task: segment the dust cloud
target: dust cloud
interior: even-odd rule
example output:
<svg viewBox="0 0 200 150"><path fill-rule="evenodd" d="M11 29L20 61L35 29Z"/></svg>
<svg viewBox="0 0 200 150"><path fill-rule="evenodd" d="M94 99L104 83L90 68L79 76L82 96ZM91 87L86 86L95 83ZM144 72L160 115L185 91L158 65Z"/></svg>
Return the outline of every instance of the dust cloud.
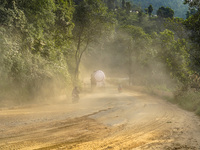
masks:
<svg viewBox="0 0 200 150"><path fill-rule="evenodd" d="M122 84L125 86L139 86L150 87L148 88L154 87L162 89L170 89L172 90L176 88L177 83L171 76L169 71L164 63L153 56L149 55L150 51L162 51L157 47L151 47L149 44L148 47L143 47L143 44L147 41L140 41L140 46L136 42L132 44L130 49L129 43L130 36L120 32L120 35L115 35L115 37L108 40L108 39L100 41L100 44L92 45L89 51L83 56L80 76L82 81L87 80L87 81L93 71L97 70L101 70L105 72L107 81L109 80L113 83Z"/></svg>

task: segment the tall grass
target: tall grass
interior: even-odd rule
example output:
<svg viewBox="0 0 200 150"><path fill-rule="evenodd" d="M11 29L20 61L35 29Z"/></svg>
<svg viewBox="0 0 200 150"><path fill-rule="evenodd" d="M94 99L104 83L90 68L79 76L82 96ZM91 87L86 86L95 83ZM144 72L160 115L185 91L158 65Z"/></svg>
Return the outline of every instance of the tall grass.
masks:
<svg viewBox="0 0 200 150"><path fill-rule="evenodd" d="M200 115L200 91L192 90L194 89L190 89L186 91L178 91L178 94L177 92L174 100L174 102L175 102L180 106L185 109L191 111L195 112L198 115Z"/></svg>

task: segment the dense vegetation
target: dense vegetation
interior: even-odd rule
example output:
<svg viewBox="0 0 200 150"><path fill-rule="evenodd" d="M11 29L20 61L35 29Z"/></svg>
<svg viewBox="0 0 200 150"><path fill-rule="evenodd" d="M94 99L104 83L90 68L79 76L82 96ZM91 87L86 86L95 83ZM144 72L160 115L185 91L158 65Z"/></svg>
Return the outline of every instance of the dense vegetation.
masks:
<svg viewBox="0 0 200 150"><path fill-rule="evenodd" d="M145 1L147 0L104 0L104 2L107 2L109 8L114 8L119 7L119 6L123 8L124 6L122 5L126 5L127 2L131 2L130 3L133 7L131 8L135 11L136 10L144 10L150 6L148 5L152 5L153 7L153 13L155 16L157 11L161 6L166 7L172 8L175 12L175 17L186 18L186 14L188 10L188 5L184 5L182 0L151 0Z"/></svg>
<svg viewBox="0 0 200 150"><path fill-rule="evenodd" d="M71 91L71 87L80 83L80 67L91 68L88 70L99 69L103 68L111 77L117 75L129 78L129 85L140 85L148 87L155 87L171 89L175 90L175 97L177 102L181 103L185 93L195 93L195 99L198 97L199 86L200 58L200 47L199 43L200 37L200 18L199 3L194 3L186 0L184 4L188 4L192 9L185 20L181 18L175 18L177 9L173 9L167 1L163 4L156 6L149 1L149 5L144 5L145 9L141 9L136 2L108 0L41 0L2 0L0 3L0 55L0 94L1 100L11 99L30 100L56 96L60 94L66 94ZM200 109L191 107L199 113ZM158 17L152 15L155 10ZM200 103L199 101L194 100L196 105Z"/></svg>
<svg viewBox="0 0 200 150"><path fill-rule="evenodd" d="M156 12L161 6L168 7L174 10L175 14L175 18L176 17L186 18L186 13L188 9L188 6L183 4L183 1L181 0L163 0L165 1L161 0L147 0L149 1L143 0L130 0L133 4L140 5L142 8L143 9L147 8L149 5L152 5L155 11L154 10L153 14L156 14Z"/></svg>

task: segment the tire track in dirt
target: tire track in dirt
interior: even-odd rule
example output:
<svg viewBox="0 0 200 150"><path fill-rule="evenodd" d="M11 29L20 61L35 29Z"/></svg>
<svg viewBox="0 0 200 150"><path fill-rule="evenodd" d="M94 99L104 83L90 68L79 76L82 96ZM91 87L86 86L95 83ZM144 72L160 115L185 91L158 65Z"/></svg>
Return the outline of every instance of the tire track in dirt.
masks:
<svg viewBox="0 0 200 150"><path fill-rule="evenodd" d="M129 126L128 130L126 127L116 133L115 133L114 137L113 135L102 140L101 138L101 140L89 142L82 145L76 147L75 149L84 149L90 147L92 147L92 149L108 149L106 148L115 149L130 149L135 148L148 142L152 140L157 136L160 136L161 133L163 134L164 133L159 131L166 123L166 122L168 119L166 114L164 114L163 117L166 118L165 120L161 122L157 121L152 121L148 123L141 125L143 126L138 126L131 129Z"/></svg>
<svg viewBox="0 0 200 150"><path fill-rule="evenodd" d="M108 149L106 148L115 149L131 149L137 147L146 143L144 139L147 134L152 134L155 139L155 137L157 133L153 133L156 131L154 130L159 130L166 124L170 117L171 116L166 114L168 113L164 113L162 117L161 115L162 120L163 118L165 119L161 122L158 120L153 120L150 122L145 123L147 124L143 124L138 127L132 127L132 130L129 126L128 129L125 124L120 130L119 130L112 135L103 139L94 140L78 144L76 142L76 146L71 146L63 147L65 146L61 147L65 149L71 148L69 149L88 149L89 146L92 149ZM138 142L137 140L132 140L135 139L139 139L141 136L142 141ZM151 139L151 137L147 137L150 139ZM140 119L143 120L143 118Z"/></svg>
<svg viewBox="0 0 200 150"><path fill-rule="evenodd" d="M30 149L42 147L48 147L48 146L53 144L54 143L58 144L67 141L66 143L72 143L80 141L82 142L87 141L93 139L96 134L97 138L100 132L100 131L105 133L105 134L110 132L110 129L101 124L98 123L92 119L90 119L86 117L80 117L82 118L78 118L67 120L50 123L43 124L39 126L32 127L32 132L29 132L25 134L16 135L15 137L10 137L4 138L0 140L1 143L6 143L0 145L0 149L4 150L9 149L24 149L22 148L28 149L28 147L32 147ZM94 135L92 133L95 131ZM30 130L30 127L26 127L29 128Z"/></svg>
<svg viewBox="0 0 200 150"><path fill-rule="evenodd" d="M188 116L186 114L186 118L178 118L184 114L182 110L177 110L177 107L173 107L175 106L169 104L165 104L167 108L161 116L157 116L155 114L155 118L160 117L160 119L146 122L145 124L139 125L136 122L136 126L134 128L134 123L132 128L130 127L127 129L126 127L114 134L104 139L102 139L95 141L91 141L84 143L79 144L74 147L74 149L89 149L87 148L94 149L128 149L126 150L133 149L195 149L193 150L199 149L197 145L195 146L189 145L191 144L183 143L181 144L175 141L173 134L176 134L173 129L176 128L183 128L184 126L184 121L186 121ZM177 122L182 124L178 124L178 127L175 126ZM142 120L146 117L144 117L140 119Z"/></svg>
<svg viewBox="0 0 200 150"><path fill-rule="evenodd" d="M4 150L17 149L36 149L40 150L59 149L90 150L123 149L127 150L134 149L151 150L156 149L166 149L170 150L175 149L189 149L196 150L200 149L199 145L200 141L200 128L194 124L200 122L193 114L184 111L171 104L154 97L139 93L128 93L118 94L111 91L104 93L91 94L88 98L85 99L89 109L94 109L90 113L86 113L87 107L82 108L83 106L79 108L77 103L77 110L75 109L74 113L79 114L83 111L86 115L78 117L74 117L74 115L70 118L65 114L67 110L61 110L52 112L50 111L44 115L42 120L40 117L35 119L39 119L39 121L28 124L18 123L17 126L12 129L0 132L3 133L0 137L0 149ZM4 119L6 125L12 126L10 119L15 119L14 121L17 121L13 115L6 121L6 111L1 113L0 112L0 117ZM55 114L55 117L51 118L49 115ZM22 117L23 113L15 116ZM22 119L21 119L23 121L27 121Z"/></svg>

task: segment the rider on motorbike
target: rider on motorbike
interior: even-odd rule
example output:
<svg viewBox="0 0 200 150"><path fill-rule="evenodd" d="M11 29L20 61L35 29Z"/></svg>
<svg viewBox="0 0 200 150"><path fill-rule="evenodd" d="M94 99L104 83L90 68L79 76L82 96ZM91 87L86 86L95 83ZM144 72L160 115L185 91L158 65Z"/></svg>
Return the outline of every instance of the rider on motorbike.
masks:
<svg viewBox="0 0 200 150"><path fill-rule="evenodd" d="M118 92L121 93L122 91L122 87L120 83L118 86Z"/></svg>
<svg viewBox="0 0 200 150"><path fill-rule="evenodd" d="M72 98L74 102L75 100L78 101L79 97L79 93L80 93L77 86L75 86L72 92Z"/></svg>

